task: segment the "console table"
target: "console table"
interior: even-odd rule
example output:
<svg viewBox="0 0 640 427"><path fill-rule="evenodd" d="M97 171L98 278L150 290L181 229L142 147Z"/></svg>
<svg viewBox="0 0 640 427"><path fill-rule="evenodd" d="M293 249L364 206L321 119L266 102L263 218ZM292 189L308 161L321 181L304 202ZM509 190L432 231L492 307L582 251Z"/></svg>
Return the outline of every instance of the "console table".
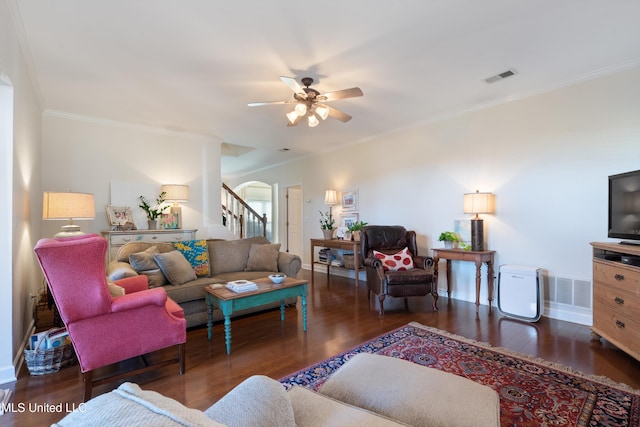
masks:
<svg viewBox="0 0 640 427"><path fill-rule="evenodd" d="M114 261L118 250L122 246L127 243L136 241L143 242L170 242L194 240L197 229L161 229L159 230L143 230L121 231L103 231L102 236L108 241L108 249L107 253L109 262Z"/></svg>
<svg viewBox="0 0 640 427"><path fill-rule="evenodd" d="M480 300L481 268L483 263L487 263L487 275L488 295L489 307L491 310L493 297L493 276L494 274L493 267L495 251L473 251L458 249L432 249L434 261L434 272L436 287L438 282L438 264L440 259L446 259L446 274L447 290L448 296L450 296L451 274L451 260L464 261L470 261L475 263L476 267L476 307L478 311Z"/></svg>
<svg viewBox="0 0 640 427"><path fill-rule="evenodd" d="M356 287L359 287L359 270L361 261L360 260L360 242L356 241L335 239L311 239L311 282L313 286L314 276L315 252L315 247L324 247L334 249L349 250L353 251L354 257L354 266ZM331 274L330 273L331 262L327 262L327 275Z"/></svg>

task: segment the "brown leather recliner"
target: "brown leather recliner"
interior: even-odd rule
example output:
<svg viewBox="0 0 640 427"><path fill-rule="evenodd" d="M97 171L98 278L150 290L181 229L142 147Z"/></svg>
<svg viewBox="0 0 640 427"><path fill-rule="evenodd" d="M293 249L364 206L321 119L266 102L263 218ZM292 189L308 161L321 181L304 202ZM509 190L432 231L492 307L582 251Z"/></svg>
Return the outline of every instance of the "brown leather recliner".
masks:
<svg viewBox="0 0 640 427"><path fill-rule="evenodd" d="M408 308L407 296L424 296L431 293L433 297L433 309L437 312L437 301L438 297L437 286L434 282L433 267L433 257L417 256L416 232L408 231L403 226L365 226L361 233L361 255L365 267L368 289L378 296L380 308L380 316L384 315L383 302L386 296L399 297L405 297L405 308ZM406 271L390 271L384 268L382 261L373 255L373 250L389 255L395 254L403 250L407 247L413 258L414 268Z"/></svg>

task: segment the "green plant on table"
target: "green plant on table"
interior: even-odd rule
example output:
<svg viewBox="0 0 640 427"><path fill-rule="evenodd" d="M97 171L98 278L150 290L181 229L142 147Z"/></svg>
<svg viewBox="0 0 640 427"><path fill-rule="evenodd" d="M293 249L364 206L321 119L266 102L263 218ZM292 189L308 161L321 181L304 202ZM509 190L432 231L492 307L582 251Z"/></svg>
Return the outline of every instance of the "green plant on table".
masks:
<svg viewBox="0 0 640 427"><path fill-rule="evenodd" d="M457 233L450 231L446 231L441 233L438 240L441 241L445 241L460 242L461 240Z"/></svg>
<svg viewBox="0 0 640 427"><path fill-rule="evenodd" d="M366 222L360 221L356 221L350 224L347 228L349 232L361 231L368 223Z"/></svg>
<svg viewBox="0 0 640 427"><path fill-rule="evenodd" d="M138 198L140 202L139 207L146 213L148 220L155 220L162 215L163 211L168 207L164 205L166 192L161 192L156 199L156 205L151 206L150 201L145 197L141 195Z"/></svg>

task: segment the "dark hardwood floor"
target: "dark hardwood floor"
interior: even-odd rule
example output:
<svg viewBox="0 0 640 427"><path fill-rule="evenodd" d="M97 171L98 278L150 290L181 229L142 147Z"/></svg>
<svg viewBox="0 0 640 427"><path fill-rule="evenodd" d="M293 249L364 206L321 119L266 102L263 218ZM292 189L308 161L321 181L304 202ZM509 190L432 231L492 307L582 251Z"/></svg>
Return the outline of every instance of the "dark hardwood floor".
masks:
<svg viewBox="0 0 640 427"><path fill-rule="evenodd" d="M602 375L640 390L640 363L608 343L591 340L589 327L572 323L545 318L534 324L512 320L502 316L495 310L482 305L477 313L475 304L451 299L442 294L439 300L439 312L432 311L432 296L409 298L409 310L405 310L403 300L388 298L385 302L385 317L379 318L374 296L368 300L365 282L357 289L353 280L332 276L328 285L327 275L316 272L314 286L309 288L308 309L308 331L303 333L301 312L296 308L287 308L285 321L281 323L278 309L232 320L232 355L226 356L222 323L214 324L214 337L208 342L206 327L188 330L186 373L179 376L177 364L129 379L144 388L154 390L194 408L205 409L248 376L262 374L278 379L407 323L415 321L463 336L570 366L585 373ZM1 426L48 425L62 418L65 414L57 412L54 405L62 404L63 409L82 402L83 386L79 367L75 366L50 375L30 376L25 366L21 371L17 382L9 385L14 391L13 404L24 404L25 412L0 415ZM118 386L113 383L94 388L94 396L108 391ZM31 411L34 405L50 404L51 412ZM310 271L301 271L300 277L310 279ZM158 356L171 356L172 350L162 351Z"/></svg>

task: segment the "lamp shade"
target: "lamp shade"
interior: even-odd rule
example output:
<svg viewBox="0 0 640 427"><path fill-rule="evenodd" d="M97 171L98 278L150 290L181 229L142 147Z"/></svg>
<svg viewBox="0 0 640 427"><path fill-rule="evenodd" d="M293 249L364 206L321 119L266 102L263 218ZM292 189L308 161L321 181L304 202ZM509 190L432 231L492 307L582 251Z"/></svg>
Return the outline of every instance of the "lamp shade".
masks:
<svg viewBox="0 0 640 427"><path fill-rule="evenodd" d="M169 201L180 202L189 202L189 185L166 184L161 186L161 192L165 192L165 200Z"/></svg>
<svg viewBox="0 0 640 427"><path fill-rule="evenodd" d="M316 114L323 120L325 120L329 115L329 108L323 105L319 105L315 110Z"/></svg>
<svg viewBox="0 0 640 427"><path fill-rule="evenodd" d="M464 194L464 213L469 214L489 214L495 212L495 197L492 193L475 191L475 193L470 193Z"/></svg>
<svg viewBox="0 0 640 427"><path fill-rule="evenodd" d="M44 192L43 201L43 219L50 220L55 220L64 219L68 220L75 219L80 220L95 219L95 210L94 195L90 193L54 192Z"/></svg>
<svg viewBox="0 0 640 427"><path fill-rule="evenodd" d="M337 194L336 190L326 190L325 195L324 203L329 206L336 205L340 202L338 202Z"/></svg>
<svg viewBox="0 0 640 427"><path fill-rule="evenodd" d="M308 116L308 126L310 127L314 127L318 125L319 124L319 120L317 118L315 114L312 114Z"/></svg>

